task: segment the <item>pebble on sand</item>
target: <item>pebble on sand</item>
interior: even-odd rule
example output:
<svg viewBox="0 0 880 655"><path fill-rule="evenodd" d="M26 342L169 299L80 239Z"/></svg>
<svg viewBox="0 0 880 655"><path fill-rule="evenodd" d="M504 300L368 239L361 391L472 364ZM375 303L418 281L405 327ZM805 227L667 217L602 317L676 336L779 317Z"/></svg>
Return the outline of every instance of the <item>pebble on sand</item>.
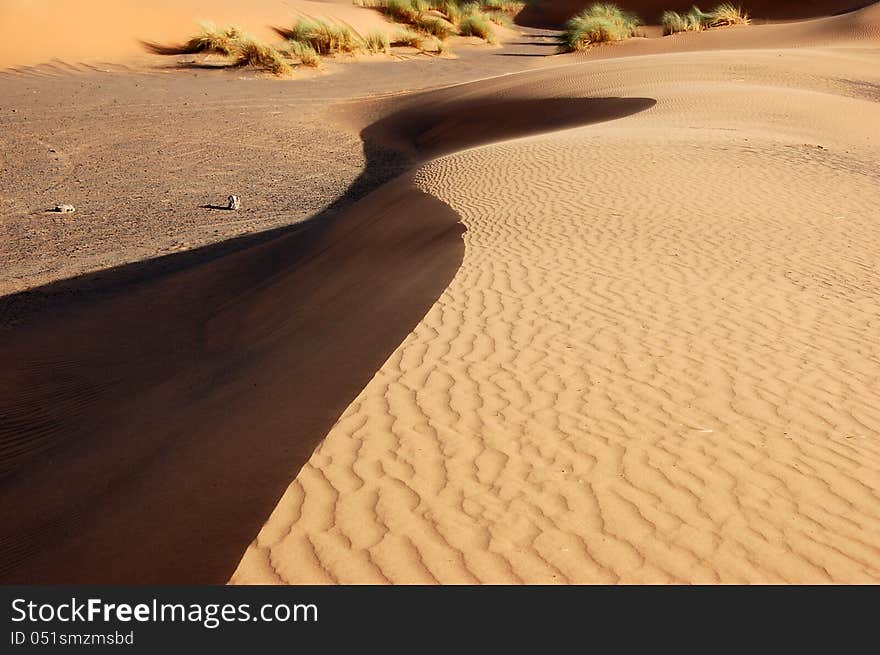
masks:
<svg viewBox="0 0 880 655"><path fill-rule="evenodd" d="M59 204L55 206L53 211L61 213L72 213L76 211L75 207L70 204Z"/></svg>

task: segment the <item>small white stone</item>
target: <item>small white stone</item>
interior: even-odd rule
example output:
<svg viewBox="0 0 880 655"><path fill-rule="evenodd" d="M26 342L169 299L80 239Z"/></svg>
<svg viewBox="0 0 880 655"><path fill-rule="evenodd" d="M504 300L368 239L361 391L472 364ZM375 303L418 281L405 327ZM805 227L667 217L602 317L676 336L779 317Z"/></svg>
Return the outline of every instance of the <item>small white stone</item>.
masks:
<svg viewBox="0 0 880 655"><path fill-rule="evenodd" d="M228 198L228 209L232 210L236 210L240 209L241 204L240 199L237 195L230 195Z"/></svg>
<svg viewBox="0 0 880 655"><path fill-rule="evenodd" d="M70 204L60 204L55 207L54 211L61 213L72 213L76 211L75 207Z"/></svg>

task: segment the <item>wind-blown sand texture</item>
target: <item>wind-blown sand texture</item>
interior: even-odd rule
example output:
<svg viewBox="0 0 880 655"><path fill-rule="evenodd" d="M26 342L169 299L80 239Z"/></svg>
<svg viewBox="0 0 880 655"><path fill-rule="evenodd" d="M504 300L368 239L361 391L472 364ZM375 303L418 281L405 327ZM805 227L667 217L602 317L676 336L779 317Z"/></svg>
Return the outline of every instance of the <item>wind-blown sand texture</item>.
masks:
<svg viewBox="0 0 880 655"><path fill-rule="evenodd" d="M233 582L545 583L550 582L862 582L880 579L880 314L876 252L880 234L880 105L877 51L702 52L591 63L493 80L423 97L426 110L452 98L505 98L493 116L508 117L531 98L582 98L585 121L611 97L656 99L656 106L603 124L464 150L428 162L414 174L413 184L453 207L466 227L464 262L443 295L342 416L289 488L232 578ZM457 125L449 133L481 135L480 122Z"/></svg>
<svg viewBox="0 0 880 655"><path fill-rule="evenodd" d="M20 162L45 156L32 142L81 144L73 170L112 188L86 191L82 220L96 204L94 234L128 243L117 261L131 261L137 229L110 231L109 198L124 198L120 216L140 219L137 193L169 187L170 216L185 216L192 233L207 228L194 200L222 182L267 179L246 202L248 224L321 207L298 187L318 171L344 169L316 193L330 202L337 185L372 193L224 255L171 256L169 264L140 263L35 288L67 271L91 271L103 248L67 269L48 237L35 248L50 264L0 250L16 276L0 305L0 581L9 582L454 583L872 582L880 579L880 278L875 256L880 234L880 4L855 13L803 22L642 40L557 59L500 56L364 68L306 83L185 76L159 85L155 75L64 78L63 89L79 89L86 107L104 108L115 93L132 100L93 144L94 123L53 104L40 114L40 102L62 82L40 68L0 80L22 112L2 163L21 180L0 199L22 213L49 200L45 186L20 174ZM118 163L113 140L129 154L136 121L192 132L183 151L164 155L180 131ZM239 161L255 169L225 171L203 141L220 129ZM322 139L321 149L277 164L267 155L296 151L297 139ZM304 96L336 106L329 112L297 113ZM148 207L150 237L176 228ZM340 166L357 132L365 147ZM443 87L417 94L397 94L404 85ZM80 154L100 145L108 154L94 162ZM53 169L52 184L66 185L71 174ZM174 114L151 100L158 87ZM535 70L459 83L528 66ZM261 134L237 144L241 126ZM387 97L358 99L362 88ZM403 163L414 168L387 182Z"/></svg>

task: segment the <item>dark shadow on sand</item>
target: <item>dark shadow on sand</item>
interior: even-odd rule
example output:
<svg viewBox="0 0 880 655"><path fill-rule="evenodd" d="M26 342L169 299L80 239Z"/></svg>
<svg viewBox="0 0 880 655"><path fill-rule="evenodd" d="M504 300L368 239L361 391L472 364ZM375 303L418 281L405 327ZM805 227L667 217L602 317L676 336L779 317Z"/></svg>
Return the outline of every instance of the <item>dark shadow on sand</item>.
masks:
<svg viewBox="0 0 880 655"><path fill-rule="evenodd" d="M368 166L346 193L312 221L72 279L0 299L0 470L0 583L224 583L287 487L336 420L447 287L463 259L462 227L452 209L401 181L383 185L419 160L464 147L623 116L652 106L651 99L447 100L442 93L435 104L415 100L362 131Z"/></svg>

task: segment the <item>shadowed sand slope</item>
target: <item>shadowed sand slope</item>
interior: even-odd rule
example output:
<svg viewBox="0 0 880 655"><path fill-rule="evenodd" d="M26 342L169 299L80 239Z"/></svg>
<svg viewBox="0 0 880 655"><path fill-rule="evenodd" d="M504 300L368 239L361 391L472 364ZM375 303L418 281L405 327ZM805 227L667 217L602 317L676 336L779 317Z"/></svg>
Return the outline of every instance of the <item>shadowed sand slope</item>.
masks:
<svg viewBox="0 0 880 655"><path fill-rule="evenodd" d="M4 500L0 514L0 578L5 582L218 582L225 579L288 481L339 415L445 287L460 263L462 246L457 216L445 205L403 182L382 189L329 226L308 226L291 235L199 267L163 277L105 301L75 304L57 315L49 313L5 336L0 347L0 492Z"/></svg>
<svg viewBox="0 0 880 655"><path fill-rule="evenodd" d="M653 106L655 100L648 98L535 97L533 93L517 93L530 90L512 85L511 94L497 94L498 84L488 85L489 94L485 83L458 86L397 104L408 105L364 129L362 133L365 140L391 147L414 158L431 158L445 153L496 141L605 121L635 113Z"/></svg>
<svg viewBox="0 0 880 655"><path fill-rule="evenodd" d="M75 301L76 281L64 283L65 306L39 312L0 343L0 490L3 494L0 580L22 582L220 582L226 580L289 481L339 416L448 285L462 258L461 224L447 205L417 189L406 175L380 189L329 222L312 222L268 243L171 274L157 274L129 289L138 276L127 269L102 274L105 300ZM544 130L610 119L651 106L649 100L584 99L571 97L542 107ZM490 105L510 118L490 132L461 130L456 142L462 145L518 135L535 107L525 99L509 98ZM440 123L420 126L404 121L410 151L432 146L431 126L461 126L461 117L453 113Z"/></svg>
<svg viewBox="0 0 880 655"><path fill-rule="evenodd" d="M781 20L810 18L837 14L861 8L871 4L871 0L743 0L734 4L743 8L752 18ZM535 0L530 2L517 18L517 22L526 25L540 27L559 27L569 18L592 4L592 0ZM619 0L616 4L622 8L637 13L647 24L658 24L664 10L686 11L695 4L692 0ZM695 3L705 9L709 9L722 2L714 2Z"/></svg>
<svg viewBox="0 0 880 655"><path fill-rule="evenodd" d="M717 582L863 582L880 580L880 302L877 264L880 136L877 50L807 50L776 52L704 52L584 63L488 81L459 90L471 94L656 98L657 105L619 120L453 152L421 166L413 178L419 188L451 205L466 225L464 261L448 288L345 412L289 487L232 577L234 583Z"/></svg>

